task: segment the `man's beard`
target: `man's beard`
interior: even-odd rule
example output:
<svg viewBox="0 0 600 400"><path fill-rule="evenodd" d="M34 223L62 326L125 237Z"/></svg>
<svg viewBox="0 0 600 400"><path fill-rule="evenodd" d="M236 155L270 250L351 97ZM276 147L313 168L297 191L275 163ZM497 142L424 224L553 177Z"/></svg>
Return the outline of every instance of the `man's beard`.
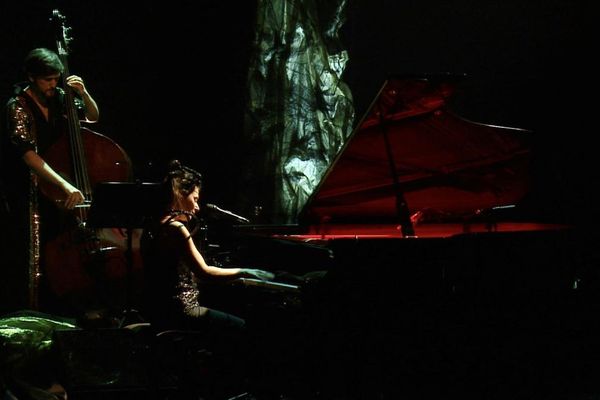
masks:
<svg viewBox="0 0 600 400"><path fill-rule="evenodd" d="M39 87L35 85L31 85L32 90L35 95L40 103L45 106L48 106L49 102L55 97L57 92L56 88L52 89L48 89L44 91L42 91Z"/></svg>

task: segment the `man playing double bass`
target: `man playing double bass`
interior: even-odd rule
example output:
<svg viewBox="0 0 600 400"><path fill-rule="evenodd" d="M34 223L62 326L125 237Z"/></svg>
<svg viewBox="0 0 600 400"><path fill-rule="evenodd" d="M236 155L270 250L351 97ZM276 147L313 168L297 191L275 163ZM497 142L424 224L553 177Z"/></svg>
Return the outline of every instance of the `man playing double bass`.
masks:
<svg viewBox="0 0 600 400"><path fill-rule="evenodd" d="M10 233L6 234L10 246L3 252L2 275L9 276L4 282L27 287L24 282L28 282L28 290L11 287L8 291L10 298L4 299L15 308L27 307L37 309L38 278L41 274L40 265L43 261L40 249L51 236L52 216L58 208L71 210L85 201L82 191L58 173L43 157L45 153L68 129L66 97L64 90L58 86L65 68L58 54L46 48L36 48L29 52L24 61L24 71L28 81L16 84L14 93L6 105L6 127L2 140L2 172L5 190L5 203L1 212L3 229L10 227ZM72 97L78 120L95 123L99 117L99 109L80 76L70 75L63 81L74 91ZM61 193L60 201L47 199L38 194L38 183L42 180Z"/></svg>

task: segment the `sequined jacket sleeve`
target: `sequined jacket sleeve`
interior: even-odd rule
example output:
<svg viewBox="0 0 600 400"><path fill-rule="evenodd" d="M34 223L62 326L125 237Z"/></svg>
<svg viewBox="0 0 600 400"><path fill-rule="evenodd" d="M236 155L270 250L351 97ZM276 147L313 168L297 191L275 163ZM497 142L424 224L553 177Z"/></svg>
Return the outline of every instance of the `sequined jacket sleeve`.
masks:
<svg viewBox="0 0 600 400"><path fill-rule="evenodd" d="M33 116L25 100L19 97L15 97L7 103L7 124L9 139L11 143L15 146L20 155L21 155L30 150L37 151L35 125L33 122Z"/></svg>

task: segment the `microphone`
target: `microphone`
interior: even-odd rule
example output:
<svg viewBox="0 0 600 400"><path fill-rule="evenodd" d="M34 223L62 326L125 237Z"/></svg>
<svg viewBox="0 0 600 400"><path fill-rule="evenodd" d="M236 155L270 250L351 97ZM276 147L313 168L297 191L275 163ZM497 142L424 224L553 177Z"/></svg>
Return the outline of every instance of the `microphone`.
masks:
<svg viewBox="0 0 600 400"><path fill-rule="evenodd" d="M219 208L219 207L213 204L208 203L204 205L207 207L207 208L218 212L232 217L242 222L246 222L246 223L250 222L249 219L243 217L233 213L233 212Z"/></svg>

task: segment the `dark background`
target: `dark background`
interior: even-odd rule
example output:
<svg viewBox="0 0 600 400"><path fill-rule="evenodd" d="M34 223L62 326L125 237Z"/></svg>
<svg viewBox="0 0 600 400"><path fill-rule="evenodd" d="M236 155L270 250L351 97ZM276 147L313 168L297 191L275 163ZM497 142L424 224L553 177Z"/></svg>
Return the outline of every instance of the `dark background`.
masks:
<svg viewBox="0 0 600 400"><path fill-rule="evenodd" d="M538 236L525 232L495 237L453 238L450 243L411 241L389 244L381 240L337 241L331 304L324 304L326 325L319 344L321 373L334 383L352 381L348 388L362 387L365 392L400 392L421 384L429 390L450 386L492 396L506 379L506 398L513 397L522 380L533 389L539 380L548 391L556 387L577 391L586 384L597 391L598 317L598 258L572 251L584 248L597 255L597 186L599 171L596 165L597 81L591 3L564 0L500 1L416 1L350 0L341 40L350 57L344 77L354 95L358 120L389 74L462 73L469 74L451 102L457 113L473 121L532 130L534 181L528 207L539 217L571 222L583 228L575 243L567 243L560 231ZM48 20L54 7L59 7L72 27L71 72L81 75L100 106L102 119L93 129L114 139L129 153L138 179L155 180L161 164L175 157L202 171L205 177L205 200L229 208L245 190L238 183L246 90L246 74L255 14L254 1L171 1L154 5L148 3L23 0L0 4L0 97L8 98L12 84L24 77L19 73L24 56L32 47L55 47ZM582 265L590 267L589 292L564 290L563 283L572 283L571 270ZM305 260L288 248L277 254L268 246L260 255L287 267ZM436 282L461 284L451 296L439 295ZM428 377L441 375L442 384L432 384ZM436 370L425 367L429 360ZM441 364L438 355L446 356Z"/></svg>
<svg viewBox="0 0 600 400"><path fill-rule="evenodd" d="M548 215L588 225L597 217L595 191L596 179L594 136L596 131L595 104L596 68L592 63L592 7L585 2L553 0L521 2L487 1L370 1L350 1L340 38L350 57L344 77L354 95L358 120L388 74L461 73L469 74L452 101L458 114L477 122L531 129L534 140L536 182L533 200ZM158 168L171 158L179 158L205 174L205 200L226 206L236 204L235 197L245 190L238 183L246 92L245 83L255 16L255 2L191 1L175 0L154 5L147 3L19 0L0 5L0 35L2 42L2 62L0 66L0 96L7 98L12 84L23 78L19 70L27 50L40 46L55 47L49 18L56 7L65 15L73 37L69 59L71 72L82 76L101 108L101 121L91 128L116 140L130 156L138 179L155 180Z"/></svg>

